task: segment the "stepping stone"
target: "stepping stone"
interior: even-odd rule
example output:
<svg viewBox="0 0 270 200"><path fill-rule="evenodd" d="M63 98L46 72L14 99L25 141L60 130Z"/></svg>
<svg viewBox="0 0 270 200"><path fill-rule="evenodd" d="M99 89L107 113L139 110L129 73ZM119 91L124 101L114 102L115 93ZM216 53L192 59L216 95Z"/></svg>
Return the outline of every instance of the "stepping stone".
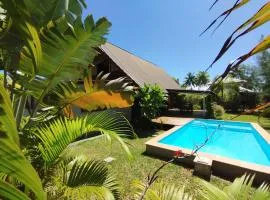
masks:
<svg viewBox="0 0 270 200"><path fill-rule="evenodd" d="M112 157L108 157L104 159L105 162L110 163L116 159Z"/></svg>

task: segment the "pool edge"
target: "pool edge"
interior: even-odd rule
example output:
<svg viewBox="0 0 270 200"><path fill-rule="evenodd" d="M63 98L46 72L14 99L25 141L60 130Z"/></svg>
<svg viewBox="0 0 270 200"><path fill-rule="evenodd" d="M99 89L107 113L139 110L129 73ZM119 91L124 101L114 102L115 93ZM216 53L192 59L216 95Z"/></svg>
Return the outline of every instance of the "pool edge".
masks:
<svg viewBox="0 0 270 200"><path fill-rule="evenodd" d="M256 164L220 156L203 152L196 153L200 156L203 156L213 160L212 168L213 174L219 175L221 176L225 176L229 178L234 178L242 175L246 173L256 174L255 181L256 183L269 182L270 184L270 167ZM195 119L191 119L184 124L180 126L176 126L161 134L153 138L146 142L146 153L152 155L159 157L166 158L172 158L175 151L180 150L189 155L192 151L189 149L181 148L174 146L159 143L160 140L167 136L171 134L175 131L188 123ZM258 133L270 144L270 136L258 123L246 122L251 124ZM193 161L189 159L187 164L193 165Z"/></svg>

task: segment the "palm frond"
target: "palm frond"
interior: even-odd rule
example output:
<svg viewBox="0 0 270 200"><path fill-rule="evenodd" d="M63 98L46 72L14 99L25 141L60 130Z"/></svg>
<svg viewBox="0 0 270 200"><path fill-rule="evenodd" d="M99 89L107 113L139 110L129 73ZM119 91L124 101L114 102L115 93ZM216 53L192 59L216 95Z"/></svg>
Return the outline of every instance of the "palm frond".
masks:
<svg viewBox="0 0 270 200"><path fill-rule="evenodd" d="M211 89L215 89L215 86L217 86L217 83L222 81L229 73L230 72L237 69L240 65L241 64L245 61L252 56L257 54L270 48L270 34L263 39L264 40L258 43L253 49L246 54L243 55L239 57L229 64L226 69L221 76L217 77L213 82L211 86Z"/></svg>
<svg viewBox="0 0 270 200"><path fill-rule="evenodd" d="M204 189L200 191L201 195L203 199L212 200L212 199L219 200L228 200L232 199L239 200L254 199L258 200L260 199L264 200L268 199L270 195L269 186L265 184L262 184L259 188L254 191L256 192L252 192L252 184L255 176L243 175L242 177L238 178L237 177L231 185L227 186L222 190L208 182L204 181L202 181L202 186L203 184Z"/></svg>
<svg viewBox="0 0 270 200"><path fill-rule="evenodd" d="M245 22L238 27L227 39L223 45L220 51L214 60L209 67L209 68L213 66L229 49L239 38L245 35L251 31L259 27L270 20L270 2L267 2L251 17ZM236 36L234 35L239 32L241 32L240 31L245 28L247 28ZM244 2L247 3L248 3L248 1Z"/></svg>
<svg viewBox="0 0 270 200"><path fill-rule="evenodd" d="M90 198L99 199L104 199L108 200L115 199L120 199L119 185L114 176L110 174L105 162L104 161L86 160L75 159L69 163L62 165L63 185L61 189L63 191L63 195L69 199L92 199Z"/></svg>
<svg viewBox="0 0 270 200"><path fill-rule="evenodd" d="M143 199L148 200L191 200L193 199L189 194L185 193L184 188L184 187L181 188L177 187L173 184L166 184L163 182L158 182L153 185L151 189L150 187L145 194L143 198ZM145 186L143 183L139 182L134 182L134 187L137 189L136 198L141 197L143 190L144 192Z"/></svg>
<svg viewBox="0 0 270 200"><path fill-rule="evenodd" d="M17 179L36 194L37 199L44 199L45 195L43 191L41 181L38 176L38 175L34 169L24 156L19 147L19 140L12 109L11 104L8 93L7 93L2 85L0 85L0 172ZM4 188L1 190L4 191Z"/></svg>
<svg viewBox="0 0 270 200"><path fill-rule="evenodd" d="M221 21L215 29L215 30L221 26L223 22L227 19L232 12L248 3L251 0L236 0L233 6L229 9L225 11L221 14L214 20L210 23L210 25L199 35L202 35L210 29L213 25L217 23L219 19L223 17L222 21ZM211 5L210 10L214 7L214 5L218 3L219 0L217 0Z"/></svg>
<svg viewBox="0 0 270 200"><path fill-rule="evenodd" d="M253 199L256 200L265 200L270 199L270 185L268 185L264 183L255 191L255 192L253 196Z"/></svg>
<svg viewBox="0 0 270 200"><path fill-rule="evenodd" d="M55 87L59 82L64 81L76 80L82 77L83 71L88 69L88 65L92 62L97 53L93 48L97 47L104 43L106 39L102 36L107 33L110 24L104 17L95 23L92 16L87 16L83 24L80 17L75 20L73 26L63 33L59 32L57 25L53 25L48 28L42 30L41 35L41 42L43 58L38 70L34 78L28 78L28 75L33 67L32 58L30 54L22 54L19 65L20 73L17 78L20 84L24 86L25 90L29 90L34 97L38 99L38 103L42 102L44 96L48 93L50 89Z"/></svg>
<svg viewBox="0 0 270 200"><path fill-rule="evenodd" d="M129 155L131 155L129 149L121 137L126 136L134 136L133 130L131 126L127 120L122 114L112 111L103 111L101 112L92 113L83 117L78 118L74 119L61 118L54 121L45 126L38 129L37 134L40 140L39 148L43 158L48 166L49 165L53 164L68 145L73 142L79 137L93 131L98 131L102 133L109 141L113 139L118 141Z"/></svg>
<svg viewBox="0 0 270 200"><path fill-rule="evenodd" d="M6 182L0 180L0 198L3 198L9 200L30 200L30 199L27 195L16 188L12 185Z"/></svg>
<svg viewBox="0 0 270 200"><path fill-rule="evenodd" d="M222 190L210 183L203 180L201 180L201 183L203 187L203 189L199 191L201 195L202 199L211 200L230 200L230 198L227 193L226 193Z"/></svg>
<svg viewBox="0 0 270 200"><path fill-rule="evenodd" d="M101 109L117 108L121 108L130 107L133 103L132 91L132 87L125 81L125 78L120 78L110 81L106 83L106 78L107 74L102 76L98 76L93 84L92 81L88 76L84 80L84 89L71 82L64 82L60 83L57 87L52 90L50 94L51 100L50 98L48 104L53 105L64 108L69 108L76 107L84 110L91 111Z"/></svg>

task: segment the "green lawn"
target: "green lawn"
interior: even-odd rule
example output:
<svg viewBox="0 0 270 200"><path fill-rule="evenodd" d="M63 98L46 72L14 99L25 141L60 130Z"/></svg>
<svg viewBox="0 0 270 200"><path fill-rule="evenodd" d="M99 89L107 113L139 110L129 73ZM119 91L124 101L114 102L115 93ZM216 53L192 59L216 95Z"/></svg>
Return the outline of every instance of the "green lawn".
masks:
<svg viewBox="0 0 270 200"><path fill-rule="evenodd" d="M231 119L235 121L241 121L250 122L254 122L258 123L265 129L270 133L270 119L268 118L263 118L265 117L260 118L259 122L258 120L258 116L254 115L243 115L237 116L237 114L226 113L223 117L223 119L228 120L228 119L230 120Z"/></svg>
<svg viewBox="0 0 270 200"><path fill-rule="evenodd" d="M102 138L81 142L75 146L74 145L68 153L68 155L84 155L91 158L99 159L103 159L109 156L115 157L113 158L117 159L110 164L110 170L115 174L119 181L121 185L122 189L123 199L131 199L133 189L132 184L134 180L145 180L149 172L154 170L160 166L164 162L159 159L151 157L144 155L145 149L145 142L152 138L150 136L145 138L131 139L126 140L130 144L130 148L134 156L133 160L128 160L126 153L121 149L120 145L116 142L110 145ZM193 170L188 168L183 167L175 164L170 164L163 169L160 174L160 179L167 183L173 183L179 186L185 185L186 191L194 196L198 196L198 188L200 188L200 179L192 175ZM250 115L243 115L234 119L234 120L238 121L242 121L257 122L257 117ZM225 186L228 182L212 175L211 182L220 187ZM264 128L268 128L269 133L270 131L270 119L263 119ZM236 115L229 114L224 115L224 119L231 119L231 117ZM163 131L158 131L153 134L159 134Z"/></svg>
<svg viewBox="0 0 270 200"><path fill-rule="evenodd" d="M147 156L143 154L145 150L145 142L149 140L151 137L144 138L132 139L126 141L131 145L130 147L133 154L134 158L133 160L128 160L127 155L123 151L118 143L113 143L111 147L103 138L82 142L71 149L69 153L71 155L78 154L87 156L91 158L103 159L109 156L116 158L116 160L111 163L110 166L111 171L115 174L121 184L122 188L123 199L131 199L133 189L132 184L134 180L144 180L147 176L150 171L154 170L160 166L163 162L161 160ZM185 185L186 191L195 196L199 195L198 194L198 188L200 187L199 178L192 176L193 170L174 164L170 164L163 169L160 174L160 179L167 183L173 183L179 186ZM224 186L227 182L219 178L213 176L211 181L217 185Z"/></svg>

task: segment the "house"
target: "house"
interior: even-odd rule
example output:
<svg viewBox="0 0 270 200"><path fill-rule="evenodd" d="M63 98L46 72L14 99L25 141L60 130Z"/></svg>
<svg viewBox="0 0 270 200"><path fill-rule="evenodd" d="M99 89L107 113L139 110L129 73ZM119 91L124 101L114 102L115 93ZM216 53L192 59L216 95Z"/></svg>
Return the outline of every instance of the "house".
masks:
<svg viewBox="0 0 270 200"><path fill-rule="evenodd" d="M117 46L108 42L101 46L98 50L100 54L96 57L94 61L94 65L96 68L93 72L93 76L95 76L101 72L110 73L108 80L110 80L121 77L127 77L128 81L132 82L135 88L142 87L146 84L158 84L168 95L170 97L172 91L177 91L181 88L176 81L172 79L172 77L168 74L161 68L156 65L133 54Z"/></svg>
<svg viewBox="0 0 270 200"><path fill-rule="evenodd" d="M97 68L98 71L95 73L98 73L102 71L107 73L111 73L109 79L113 79L122 76L128 77L129 80L133 82L134 86L142 87L146 84L158 84L162 88L168 92L171 90L176 90L180 88L178 84L161 68L156 65L133 54L119 47L107 42L107 43L101 46L99 50L100 50L100 55L95 58L94 64Z"/></svg>

